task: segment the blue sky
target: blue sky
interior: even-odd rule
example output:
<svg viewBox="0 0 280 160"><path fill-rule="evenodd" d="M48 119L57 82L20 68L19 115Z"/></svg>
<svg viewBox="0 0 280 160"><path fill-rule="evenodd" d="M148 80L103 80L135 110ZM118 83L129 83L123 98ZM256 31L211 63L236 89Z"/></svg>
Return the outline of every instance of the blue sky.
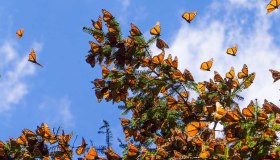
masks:
<svg viewBox="0 0 280 160"><path fill-rule="evenodd" d="M20 135L22 129L27 128L34 129L43 122L48 123L52 128L61 126L67 131L74 131L75 135L84 136L87 140L92 139L95 145L104 145L104 138L97 135L98 128L102 125L102 119L109 120L114 137L114 148L118 145L115 138L122 137L122 130L118 119L121 113L116 106L105 102L98 103L93 91L90 81L100 77L100 68L97 67L93 69L84 61L89 49L88 41L93 39L81 30L83 26L91 26L91 19L96 20L101 13L102 8L111 12L120 23L124 36L129 34L131 21L139 27L146 37L149 37L149 30L157 21L161 21L162 33L162 38L169 44L170 48L167 52L178 56L180 70L186 67L194 74L194 78L201 81L213 77L213 72L204 72L199 70L200 63L213 57L215 59L213 69L219 71L223 76L232 66L236 66L236 72L240 70L245 62L249 66L249 72L257 72L256 81L250 89L242 94L245 98L244 104L248 104L251 99L258 98L262 104L262 96L279 105L280 93L279 84L274 83L268 70L272 68L280 71L279 62L280 47L279 43L280 19L279 10L266 15L265 5L270 1L256 2L252 0L226 0L222 2L217 0L208 1L202 0L173 1L149 0L136 1L130 0L78 0L42 0L38 1L30 0L21 1L17 0L0 1L0 4L0 112L1 119L0 126L0 139L5 140L10 137L16 137ZM190 24L188 24L180 17L184 11L193 11L198 10L197 18ZM27 61L27 57L32 48L36 50L38 62L44 65L43 69ZM225 54L226 48L238 43L239 49L236 57L231 57ZM18 40L14 32L21 28L25 28L25 33L22 39ZM161 53L153 46L154 55Z"/></svg>

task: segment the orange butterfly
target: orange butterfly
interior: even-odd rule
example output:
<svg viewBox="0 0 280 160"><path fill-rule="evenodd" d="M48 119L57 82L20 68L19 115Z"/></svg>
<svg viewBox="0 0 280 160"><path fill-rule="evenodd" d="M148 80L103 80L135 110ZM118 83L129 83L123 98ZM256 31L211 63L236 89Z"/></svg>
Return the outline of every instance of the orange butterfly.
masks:
<svg viewBox="0 0 280 160"><path fill-rule="evenodd" d="M137 27L132 23L131 22L131 26L130 35L133 36L138 36L142 35L142 34L138 27Z"/></svg>
<svg viewBox="0 0 280 160"><path fill-rule="evenodd" d="M214 71L214 81L217 82L222 82L223 80L223 79L220 74L216 71Z"/></svg>
<svg viewBox="0 0 280 160"><path fill-rule="evenodd" d="M233 79L235 75L235 72L233 67L231 67L230 71L226 73L226 78L231 79Z"/></svg>
<svg viewBox="0 0 280 160"><path fill-rule="evenodd" d="M90 20L92 21L92 23L93 27L98 30L102 30L102 20L100 16L99 16L97 21Z"/></svg>
<svg viewBox="0 0 280 160"><path fill-rule="evenodd" d="M225 117L226 111L220 103L221 102L216 102L216 113L215 111L214 117L216 120L220 120L224 115Z"/></svg>
<svg viewBox="0 0 280 160"><path fill-rule="evenodd" d="M136 156L139 152L139 149L131 143L128 143L128 150L127 155L130 157Z"/></svg>
<svg viewBox="0 0 280 160"><path fill-rule="evenodd" d="M129 125L130 124L130 120L125 118L119 118L121 121L121 125L124 126Z"/></svg>
<svg viewBox="0 0 280 160"><path fill-rule="evenodd" d="M28 61L29 61L38 65L42 67L44 67L36 61L36 55L34 50L33 48L31 52L30 52Z"/></svg>
<svg viewBox="0 0 280 160"><path fill-rule="evenodd" d="M17 30L16 34L19 39L22 38L22 37L24 33L24 29L21 29Z"/></svg>
<svg viewBox="0 0 280 160"><path fill-rule="evenodd" d="M164 50L164 48L168 48L170 47L166 44L167 43L162 40L163 39L158 38L157 37L156 45L159 49Z"/></svg>
<svg viewBox="0 0 280 160"><path fill-rule="evenodd" d="M194 19L197 14L197 11L193 11L195 12L184 12L182 16L183 20L184 19L189 23Z"/></svg>
<svg viewBox="0 0 280 160"><path fill-rule="evenodd" d="M245 89L249 87L253 82L256 74L254 72L248 75L248 77L244 80L244 84L245 88L244 86Z"/></svg>
<svg viewBox="0 0 280 160"><path fill-rule="evenodd" d="M87 145L84 138L82 138L82 143L76 150L77 155L80 155L86 152L85 151Z"/></svg>
<svg viewBox="0 0 280 160"><path fill-rule="evenodd" d="M214 59L212 57L210 60L202 63L200 68L201 70L210 71L211 68L213 64Z"/></svg>
<svg viewBox="0 0 280 160"><path fill-rule="evenodd" d="M234 46L230 48L228 48L226 53L233 56L236 56L237 51L238 47L236 44L235 46Z"/></svg>
<svg viewBox="0 0 280 160"><path fill-rule="evenodd" d="M188 136L189 137L193 137L203 128L207 126L207 123L205 122L193 122L189 123L186 127L186 132Z"/></svg>
<svg viewBox="0 0 280 160"><path fill-rule="evenodd" d="M100 46L97 44L91 41L89 41L89 45L90 43L91 48L90 52L95 53L99 53L100 49Z"/></svg>
<svg viewBox="0 0 280 160"><path fill-rule="evenodd" d="M272 73L272 76L274 80L274 82L278 81L280 78L280 72L272 69L268 70Z"/></svg>
<svg viewBox="0 0 280 160"><path fill-rule="evenodd" d="M88 152L85 156L86 159L95 159L99 156L98 155L96 151L93 147L90 147L90 148Z"/></svg>
<svg viewBox="0 0 280 160"><path fill-rule="evenodd" d="M114 20L114 18L111 13L104 9L102 9L103 15L103 20L106 22L110 22L113 18Z"/></svg>
<svg viewBox="0 0 280 160"><path fill-rule="evenodd" d="M248 68L246 64L244 64L241 72L238 73L238 78L241 79L247 77L248 77Z"/></svg>
<svg viewBox="0 0 280 160"><path fill-rule="evenodd" d="M250 118L254 118L255 116L255 107L253 101L251 101L249 105L245 108L242 110L242 113L245 117Z"/></svg>
<svg viewBox="0 0 280 160"><path fill-rule="evenodd" d="M157 65L162 63L164 58L165 52L162 52L162 53L158 55L153 57L152 60L153 63Z"/></svg>
<svg viewBox="0 0 280 160"><path fill-rule="evenodd" d="M280 5L280 0L271 0L269 4L268 4L266 8L267 8L267 14L275 10L276 8L277 10Z"/></svg>
<svg viewBox="0 0 280 160"><path fill-rule="evenodd" d="M194 79L190 71L186 69L185 68L183 75L184 79L188 80L189 81L194 81Z"/></svg>
<svg viewBox="0 0 280 160"><path fill-rule="evenodd" d="M154 35L159 36L161 31L160 25L160 21L159 23L158 21L154 27L150 29L150 34Z"/></svg>

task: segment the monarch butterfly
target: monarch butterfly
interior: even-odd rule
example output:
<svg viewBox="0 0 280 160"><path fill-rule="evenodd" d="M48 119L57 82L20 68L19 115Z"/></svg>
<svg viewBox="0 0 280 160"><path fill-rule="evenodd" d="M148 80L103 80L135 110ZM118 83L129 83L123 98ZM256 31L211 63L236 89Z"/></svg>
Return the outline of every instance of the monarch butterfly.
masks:
<svg viewBox="0 0 280 160"><path fill-rule="evenodd" d="M207 126L207 123L205 122L193 122L189 123L186 127L186 132L188 136L189 137L193 137L203 128Z"/></svg>
<svg viewBox="0 0 280 160"><path fill-rule="evenodd" d="M275 10L276 8L277 10L280 5L280 0L271 0L269 4L268 4L266 8L267 8L267 14Z"/></svg>
<svg viewBox="0 0 280 160"><path fill-rule="evenodd" d="M129 120L125 118L118 118L121 120L121 124L122 126L126 126L126 125L130 124L130 120Z"/></svg>
<svg viewBox="0 0 280 160"><path fill-rule="evenodd" d="M210 152L207 150L203 150L205 151L202 151L199 155L200 158L205 159L209 158L210 156Z"/></svg>
<svg viewBox="0 0 280 160"><path fill-rule="evenodd" d="M253 101L251 101L249 105L245 108L242 110L242 113L245 117L250 118L254 118L255 116L255 110Z"/></svg>
<svg viewBox="0 0 280 160"><path fill-rule="evenodd" d="M216 71L214 71L214 81L217 82L222 82L223 80L223 79L220 74Z"/></svg>
<svg viewBox="0 0 280 160"><path fill-rule="evenodd" d="M82 143L76 150L77 155L80 155L84 153L87 145L84 138L82 138Z"/></svg>
<svg viewBox="0 0 280 160"><path fill-rule="evenodd" d="M245 88L244 86L245 89L249 87L253 82L256 74L254 72L248 75L248 77L244 80L244 84Z"/></svg>
<svg viewBox="0 0 280 160"><path fill-rule="evenodd" d="M137 28L139 27L137 27L132 23L131 22L131 26L130 35L133 36L138 36L142 35L141 31Z"/></svg>
<svg viewBox="0 0 280 160"><path fill-rule="evenodd" d="M183 20L184 19L189 23L194 19L197 14L197 11L193 11L195 12L184 12L182 16Z"/></svg>
<svg viewBox="0 0 280 160"><path fill-rule="evenodd" d="M241 117L240 116L239 111L239 107L237 107L232 111L228 111L224 117L222 118L227 122L235 122L239 121Z"/></svg>
<svg viewBox="0 0 280 160"><path fill-rule="evenodd" d="M230 48L228 48L226 53L233 56L236 56L237 51L238 47L236 44L235 46L234 46Z"/></svg>
<svg viewBox="0 0 280 160"><path fill-rule="evenodd" d="M201 70L210 71L211 68L213 64L214 59L212 57L210 60L202 63L200 68Z"/></svg>
<svg viewBox="0 0 280 160"><path fill-rule="evenodd" d="M22 37L24 33L24 29L20 29L16 31L16 34L19 39L22 38Z"/></svg>
<svg viewBox="0 0 280 160"><path fill-rule="evenodd" d="M272 77L274 80L274 82L278 81L280 78L280 72L272 69L268 70L272 73Z"/></svg>
<svg viewBox="0 0 280 160"><path fill-rule="evenodd" d="M32 49L29 55L28 61L29 61L38 65L42 67L43 67L41 64L36 61L36 55L34 49Z"/></svg>
<svg viewBox="0 0 280 160"><path fill-rule="evenodd" d="M61 135L58 136L58 139L60 143L65 144L67 143L71 140L73 133L72 131L71 133L66 135L64 132L64 130Z"/></svg>
<svg viewBox="0 0 280 160"><path fill-rule="evenodd" d="M225 109L223 107L220 103L221 102L216 102L216 111L214 115L214 117L216 120L220 120L226 113Z"/></svg>
<svg viewBox="0 0 280 160"><path fill-rule="evenodd" d="M153 57L152 60L153 64L156 64L157 65L162 63L164 58L165 52L162 52L162 53L158 55Z"/></svg>
<svg viewBox="0 0 280 160"><path fill-rule="evenodd" d="M111 13L104 9L102 9L103 15L103 20L106 22L110 22L113 18L114 20L114 18Z"/></svg>
<svg viewBox="0 0 280 160"><path fill-rule="evenodd" d="M102 76L104 80L109 74L110 72L110 70L104 66L102 66Z"/></svg>
<svg viewBox="0 0 280 160"><path fill-rule="evenodd" d="M159 36L161 31L160 22L157 22L155 26L154 27L150 29L150 34L154 35Z"/></svg>
<svg viewBox="0 0 280 160"><path fill-rule="evenodd" d="M276 105L271 102L268 102L265 98L263 106L264 111L268 114L272 113L276 114L276 113L280 114L280 108L276 106Z"/></svg>
<svg viewBox="0 0 280 160"><path fill-rule="evenodd" d="M95 159L99 156L98 155L96 151L93 147L90 147L90 148L88 152L85 156L86 159Z"/></svg>
<svg viewBox="0 0 280 160"><path fill-rule="evenodd" d="M231 67L230 71L226 73L226 78L231 79L233 79L235 75L235 72L233 67Z"/></svg>
<svg viewBox="0 0 280 160"><path fill-rule="evenodd" d="M136 156L139 152L139 149L131 143L128 143L128 150L127 155L130 157Z"/></svg>
<svg viewBox="0 0 280 160"><path fill-rule="evenodd" d="M91 48L90 52L95 53L99 53L100 49L100 46L97 44L91 41L89 41L89 45L90 43Z"/></svg>
<svg viewBox="0 0 280 160"><path fill-rule="evenodd" d="M95 31L95 29L92 33L94 38L95 38L98 43L103 43L104 41L104 34L101 32Z"/></svg>
<svg viewBox="0 0 280 160"><path fill-rule="evenodd" d="M29 54L28 61L29 61L38 65L42 67L43 67L41 64L36 61L36 55L34 50L33 48Z"/></svg>
<svg viewBox="0 0 280 160"><path fill-rule="evenodd" d="M168 96L167 99L167 105L172 109L176 109L176 107L178 103L175 98L171 97L173 96Z"/></svg>
<svg viewBox="0 0 280 160"><path fill-rule="evenodd" d="M238 78L240 79L244 78L248 76L248 68L246 64L244 64L241 72L238 73Z"/></svg>
<svg viewBox="0 0 280 160"><path fill-rule="evenodd" d="M18 144L23 145L27 144L27 140L25 135L24 134L20 134L22 135L18 137L16 141L17 141Z"/></svg>
<svg viewBox="0 0 280 160"><path fill-rule="evenodd" d="M206 86L205 82L200 82L197 84L197 88L202 92L205 92Z"/></svg>
<svg viewBox="0 0 280 160"><path fill-rule="evenodd" d="M92 21L92 23L93 27L98 30L102 30L102 21L101 16L99 16L97 21L90 20Z"/></svg>
<svg viewBox="0 0 280 160"><path fill-rule="evenodd" d="M170 47L166 44L167 43L162 40L163 39L158 38L157 37L156 45L159 49L164 50L164 48L168 48Z"/></svg>
<svg viewBox="0 0 280 160"><path fill-rule="evenodd" d="M28 129L25 129L21 132L24 134L28 137L36 136L34 135L36 134L32 131Z"/></svg>
<svg viewBox="0 0 280 160"><path fill-rule="evenodd" d="M186 69L185 68L183 75L184 79L188 80L189 81L194 81L194 79L190 71Z"/></svg>
<svg viewBox="0 0 280 160"><path fill-rule="evenodd" d="M107 23L108 31L109 33L113 34L117 34L119 32L117 26L115 24L111 24ZM112 41L116 41L114 40L112 39ZM114 37L109 37L112 38ZM109 40L110 42L110 39Z"/></svg>
<svg viewBox="0 0 280 160"><path fill-rule="evenodd" d="M122 159L119 155L115 153L111 147L107 148L109 149L104 150L104 153L107 155L108 159L121 160Z"/></svg>

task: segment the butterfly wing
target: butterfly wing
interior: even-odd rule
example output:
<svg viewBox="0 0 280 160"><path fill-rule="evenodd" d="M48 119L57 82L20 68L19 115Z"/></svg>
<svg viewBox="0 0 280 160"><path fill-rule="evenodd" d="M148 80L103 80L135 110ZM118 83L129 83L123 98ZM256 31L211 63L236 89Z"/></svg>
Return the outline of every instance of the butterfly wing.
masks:
<svg viewBox="0 0 280 160"><path fill-rule="evenodd" d="M268 4L266 8L267 10L267 14L270 13L276 9L278 9L278 8L280 4L280 0L271 0L269 4Z"/></svg>
<svg viewBox="0 0 280 160"><path fill-rule="evenodd" d="M157 37L156 45L159 49L164 50L164 48L168 48L170 47L166 44L167 43L162 40L163 39L158 38Z"/></svg>
<svg viewBox="0 0 280 160"><path fill-rule="evenodd" d="M226 78L231 79L233 79L235 75L235 72L233 67L231 67L230 71L226 73Z"/></svg>
<svg viewBox="0 0 280 160"><path fill-rule="evenodd" d="M131 26L130 35L133 36L138 36L142 35L142 34L138 27L136 26L132 23L131 22Z"/></svg>
<svg viewBox="0 0 280 160"><path fill-rule="evenodd" d="M114 18L111 13L104 9L102 9L103 16L103 20L106 22L109 22Z"/></svg>

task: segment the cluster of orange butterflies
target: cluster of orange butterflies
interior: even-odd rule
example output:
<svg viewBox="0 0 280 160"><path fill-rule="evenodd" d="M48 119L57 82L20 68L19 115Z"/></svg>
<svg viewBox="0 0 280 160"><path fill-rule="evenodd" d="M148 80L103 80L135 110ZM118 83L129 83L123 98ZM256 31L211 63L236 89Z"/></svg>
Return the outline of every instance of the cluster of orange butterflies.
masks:
<svg viewBox="0 0 280 160"><path fill-rule="evenodd" d="M29 61L42 67L44 67L39 63L37 62L36 58L36 54L34 50L35 49L32 49L29 55L29 57L28 61ZM24 29L20 29L16 31L16 34L19 39L21 39L24 33Z"/></svg>

